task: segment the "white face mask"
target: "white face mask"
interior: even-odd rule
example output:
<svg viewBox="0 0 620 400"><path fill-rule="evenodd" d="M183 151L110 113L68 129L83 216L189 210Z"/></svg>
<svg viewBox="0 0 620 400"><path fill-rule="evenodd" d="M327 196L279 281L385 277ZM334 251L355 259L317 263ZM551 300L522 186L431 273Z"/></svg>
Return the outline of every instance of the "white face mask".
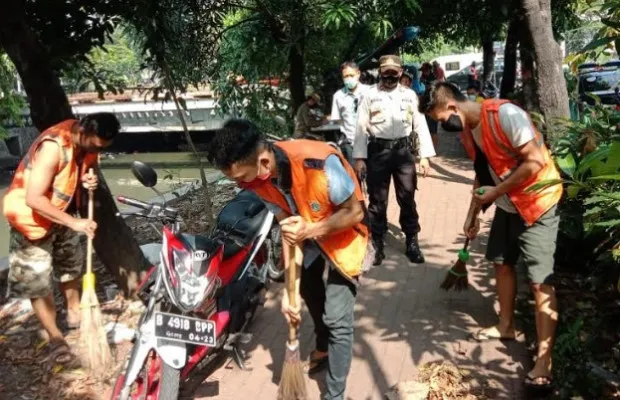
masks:
<svg viewBox="0 0 620 400"><path fill-rule="evenodd" d="M474 101L476 101L477 97L475 94L469 94L468 96L469 100Z"/></svg>
<svg viewBox="0 0 620 400"><path fill-rule="evenodd" d="M344 78L344 84L347 89L350 90L354 89L357 86L358 82L358 78L356 77L346 77L348 78Z"/></svg>

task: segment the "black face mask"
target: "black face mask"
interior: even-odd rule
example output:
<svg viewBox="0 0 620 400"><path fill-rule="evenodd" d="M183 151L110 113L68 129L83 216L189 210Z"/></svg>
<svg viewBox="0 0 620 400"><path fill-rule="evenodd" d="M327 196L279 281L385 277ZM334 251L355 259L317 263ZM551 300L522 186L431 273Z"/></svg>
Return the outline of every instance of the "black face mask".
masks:
<svg viewBox="0 0 620 400"><path fill-rule="evenodd" d="M381 81L385 87L391 88L396 86L399 80L398 76L388 75L383 75L380 77Z"/></svg>
<svg viewBox="0 0 620 400"><path fill-rule="evenodd" d="M449 132L462 132L464 129L463 123L461 119L458 115L459 114L454 113L449 117L447 121L442 123L442 125L443 129Z"/></svg>

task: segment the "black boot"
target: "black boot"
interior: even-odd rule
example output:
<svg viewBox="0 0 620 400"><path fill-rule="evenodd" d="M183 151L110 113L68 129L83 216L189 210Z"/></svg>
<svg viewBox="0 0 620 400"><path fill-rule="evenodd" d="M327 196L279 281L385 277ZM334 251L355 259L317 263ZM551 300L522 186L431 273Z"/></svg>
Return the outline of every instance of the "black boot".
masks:
<svg viewBox="0 0 620 400"><path fill-rule="evenodd" d="M420 264L425 262L424 257L420 249L418 244L417 235L406 236L406 255L411 262L414 263Z"/></svg>
<svg viewBox="0 0 620 400"><path fill-rule="evenodd" d="M384 259L385 259L383 239L373 239L373 243L375 250L375 255L373 263L374 267L375 266L381 265Z"/></svg>

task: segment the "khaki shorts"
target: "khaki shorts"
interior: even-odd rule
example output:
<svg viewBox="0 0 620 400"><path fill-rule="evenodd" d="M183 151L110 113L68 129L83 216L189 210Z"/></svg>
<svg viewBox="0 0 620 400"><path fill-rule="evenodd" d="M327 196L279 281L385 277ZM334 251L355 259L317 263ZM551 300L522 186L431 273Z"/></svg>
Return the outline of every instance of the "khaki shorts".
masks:
<svg viewBox="0 0 620 400"><path fill-rule="evenodd" d="M502 264L514 267L521 256L524 265L527 269L528 277L532 283L545 284L551 284L554 266L554 257L559 226L559 218L557 206L554 206L537 220L533 225L528 227L518 214L507 212L497 207L491 227L486 254L486 258L495 264Z"/></svg>
<svg viewBox="0 0 620 400"><path fill-rule="evenodd" d="M82 274L84 263L84 252L77 233L67 227L55 225L48 236L40 240L32 241L26 238L18 231L12 228L10 232L9 257L9 291L11 297L26 298L38 298L50 295L53 290L53 274L61 282L67 282L79 278Z"/></svg>

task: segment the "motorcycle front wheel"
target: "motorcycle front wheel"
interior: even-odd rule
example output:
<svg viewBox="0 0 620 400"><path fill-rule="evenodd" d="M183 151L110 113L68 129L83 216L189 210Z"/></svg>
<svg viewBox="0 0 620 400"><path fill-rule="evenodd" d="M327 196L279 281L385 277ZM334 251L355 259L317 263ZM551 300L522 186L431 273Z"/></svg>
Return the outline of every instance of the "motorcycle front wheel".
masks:
<svg viewBox="0 0 620 400"><path fill-rule="evenodd" d="M168 365L152 350L147 359L138 377L132 386L130 392L126 398L128 400L141 400L149 398L159 400L176 400L179 398L180 376L181 371ZM112 394L111 400L117 400L122 399L121 392L125 382L125 370L117 378Z"/></svg>
<svg viewBox="0 0 620 400"><path fill-rule="evenodd" d="M161 384L159 400L177 400L179 396L180 376L180 370L172 367L165 363L163 363L163 367L161 375Z"/></svg>

